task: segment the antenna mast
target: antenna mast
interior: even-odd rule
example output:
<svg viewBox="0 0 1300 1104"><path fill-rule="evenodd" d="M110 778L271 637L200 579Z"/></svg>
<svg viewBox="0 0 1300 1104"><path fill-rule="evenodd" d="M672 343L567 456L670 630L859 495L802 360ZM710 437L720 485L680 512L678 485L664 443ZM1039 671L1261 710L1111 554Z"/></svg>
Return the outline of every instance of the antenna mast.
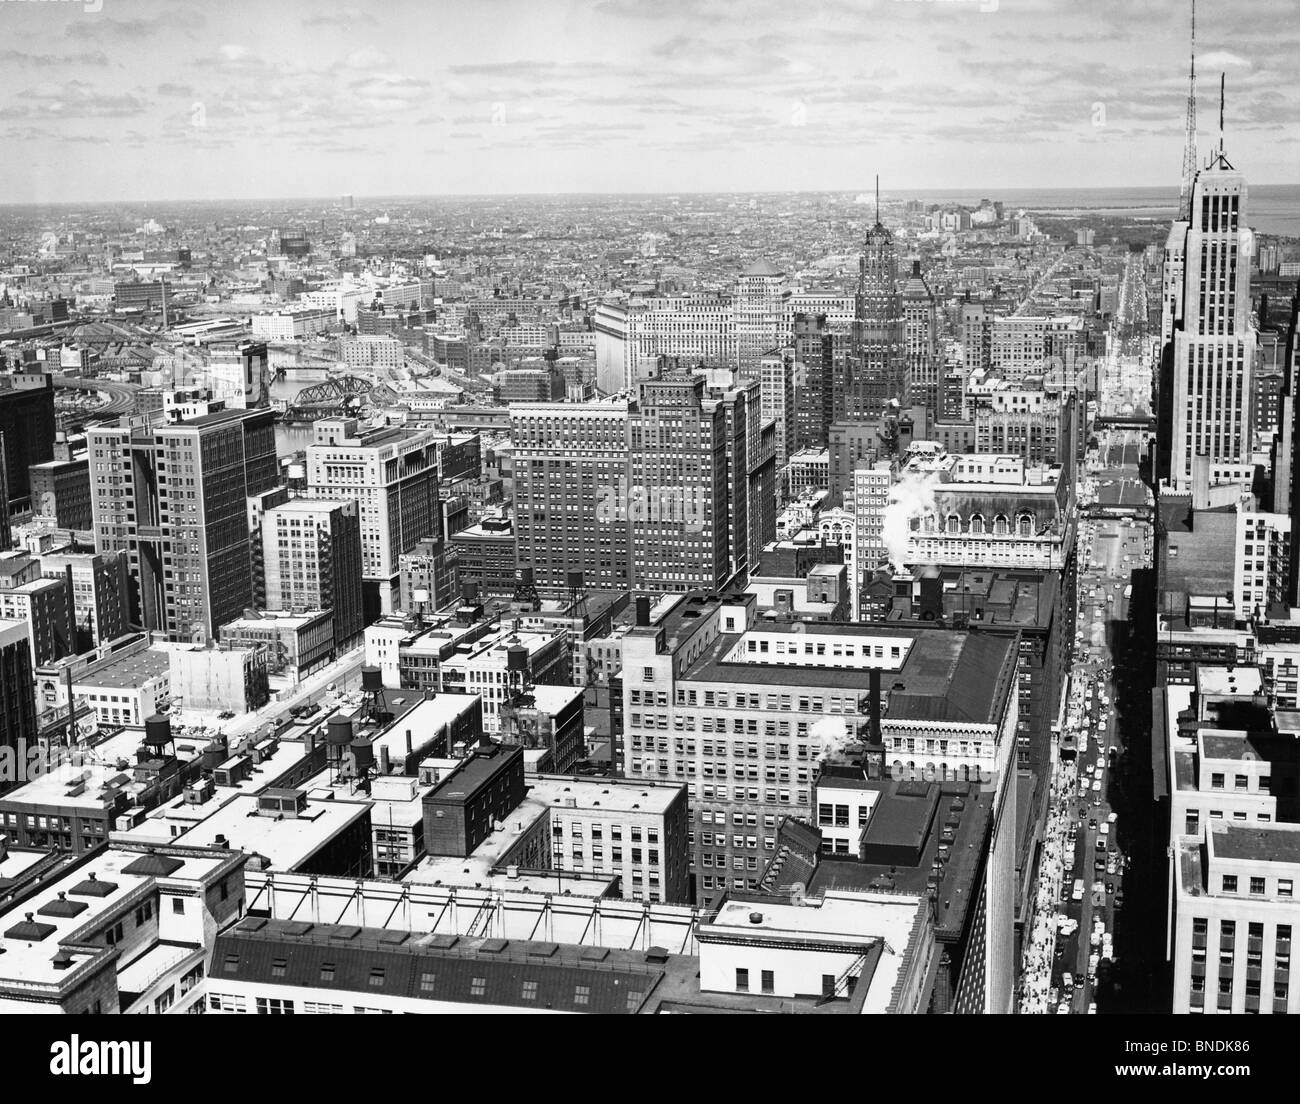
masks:
<svg viewBox="0 0 1300 1104"><path fill-rule="evenodd" d="M880 212L879 189L879 175L876 173L875 180L875 191L876 225L880 225Z"/></svg>
<svg viewBox="0 0 1300 1104"><path fill-rule="evenodd" d="M1190 221L1192 190L1197 165L1195 75L1195 0L1191 2L1191 43L1189 89L1186 109L1185 142L1180 190L1179 218L1183 221Z"/></svg>
<svg viewBox="0 0 1300 1104"><path fill-rule="evenodd" d="M1226 73L1221 72L1220 102L1219 125L1219 153L1221 159L1224 155L1224 115L1225 93Z"/></svg>

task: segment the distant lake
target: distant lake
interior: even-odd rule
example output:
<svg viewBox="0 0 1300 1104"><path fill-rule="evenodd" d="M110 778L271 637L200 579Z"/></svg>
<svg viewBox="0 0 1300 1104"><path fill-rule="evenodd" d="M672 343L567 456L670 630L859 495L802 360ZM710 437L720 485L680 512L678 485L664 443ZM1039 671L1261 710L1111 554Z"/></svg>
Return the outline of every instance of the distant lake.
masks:
<svg viewBox="0 0 1300 1104"><path fill-rule="evenodd" d="M1161 219L1172 218L1177 211L1177 191L1162 187L1130 188L1101 188L990 189L968 192L933 189L900 190L889 193L891 197L915 198L934 203L951 202L974 206L983 198L1002 202L1004 206L1034 211L1062 213L1077 210L1139 215ZM1300 185L1252 185L1247 181L1247 223L1259 233L1300 237Z"/></svg>

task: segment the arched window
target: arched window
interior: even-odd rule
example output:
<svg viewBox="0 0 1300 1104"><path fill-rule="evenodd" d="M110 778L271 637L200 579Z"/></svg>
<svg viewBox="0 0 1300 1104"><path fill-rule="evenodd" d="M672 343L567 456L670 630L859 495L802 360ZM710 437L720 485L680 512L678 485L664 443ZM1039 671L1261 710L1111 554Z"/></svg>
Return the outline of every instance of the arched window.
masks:
<svg viewBox="0 0 1300 1104"><path fill-rule="evenodd" d="M1018 517L1018 535L1025 537L1029 537L1033 535L1034 520L1032 514L1024 513Z"/></svg>
<svg viewBox="0 0 1300 1104"><path fill-rule="evenodd" d="M969 530L971 534L983 534L985 531L983 514L976 513L971 516Z"/></svg>
<svg viewBox="0 0 1300 1104"><path fill-rule="evenodd" d="M931 533L935 531L936 525L936 520L933 514L925 516L923 526L926 532Z"/></svg>
<svg viewBox="0 0 1300 1104"><path fill-rule="evenodd" d="M921 519L916 517L910 519L909 527L912 532L919 532L921 527Z"/></svg>
<svg viewBox="0 0 1300 1104"><path fill-rule="evenodd" d="M956 514L951 514L947 516L946 524L947 532L954 535L961 533L961 522L960 517Z"/></svg>
<svg viewBox="0 0 1300 1104"><path fill-rule="evenodd" d="M1009 520L1005 515L1000 514L995 516L994 523L994 534L998 536L1003 536L1008 535L1010 529Z"/></svg>

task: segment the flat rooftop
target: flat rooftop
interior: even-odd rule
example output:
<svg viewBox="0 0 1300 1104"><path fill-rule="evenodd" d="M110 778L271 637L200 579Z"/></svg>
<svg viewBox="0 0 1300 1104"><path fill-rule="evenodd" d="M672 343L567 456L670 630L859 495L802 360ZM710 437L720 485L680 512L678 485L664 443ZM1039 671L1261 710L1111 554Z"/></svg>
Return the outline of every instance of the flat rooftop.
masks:
<svg viewBox="0 0 1300 1104"><path fill-rule="evenodd" d="M568 800L576 801L575 812L597 810L604 812L643 813L663 815L684 792L684 785L675 783L649 784L641 781L609 779L587 780L565 775L537 774L528 777L529 796L553 808L565 808Z"/></svg>
<svg viewBox="0 0 1300 1104"><path fill-rule="evenodd" d="M94 745L81 745L68 751L70 758L56 768L43 773L0 797L0 805L45 805L67 808L102 809L108 799L103 792L107 786L127 794L129 804L136 804L134 797L148 789L147 782L135 782L135 771L140 765L135 757L142 743L140 730L125 729ZM202 741L189 742L178 739L176 743L177 761L183 766L199 756L202 750Z"/></svg>
<svg viewBox="0 0 1300 1104"><path fill-rule="evenodd" d="M1231 668L1198 664L1195 673L1196 685L1200 693L1218 696L1253 697L1263 693L1262 673L1258 667L1236 666Z"/></svg>
<svg viewBox="0 0 1300 1104"><path fill-rule="evenodd" d="M784 663L751 663L730 658L742 641L742 634L720 634L680 676L685 682L713 682L853 690L861 695L869 690L869 666L879 666L885 701L883 719L989 724L997 723L1016 665L1015 636L895 626L807 623L797 638L805 644L829 637L880 639L905 651L899 667L888 669L891 659L836 667L815 666L816 658L800 655ZM744 635L761 640L764 634L790 636L789 626L754 626Z"/></svg>
<svg viewBox="0 0 1300 1104"><path fill-rule="evenodd" d="M62 943L77 944L85 939L84 933L94 931L103 914L116 909L137 890L156 880L199 881L230 861L231 856L217 852L191 854L185 849L166 849L168 874L126 871L151 852L147 849L108 846L91 854L19 901L6 906L0 916L0 988L8 982L59 985L80 966L99 956L90 952L72 951L72 964L66 970L55 969L52 960ZM30 913L38 928L24 936L7 934ZM124 962L129 964L135 954L128 950Z"/></svg>
<svg viewBox="0 0 1300 1104"><path fill-rule="evenodd" d="M1274 863L1294 865L1300 864L1300 824L1244 825L1221 821L1211 821L1208 827L1207 842L1213 859Z"/></svg>
<svg viewBox="0 0 1300 1104"><path fill-rule="evenodd" d="M363 801L334 799L326 801L308 799L305 810L296 817L257 816L257 795L241 795L221 806L175 841L188 846L217 847L263 855L272 870L289 871L302 864L341 832L368 814L370 805ZM225 837L223 842L218 842L217 836Z"/></svg>
<svg viewBox="0 0 1300 1104"><path fill-rule="evenodd" d="M73 676L74 688L79 691L86 688L97 689L137 689L150 682L170 673L170 658L167 651L149 648L136 653L112 658L102 666L95 665L89 670Z"/></svg>
<svg viewBox="0 0 1300 1104"><path fill-rule="evenodd" d="M1259 760L1271 763L1300 763L1300 746L1292 737L1240 731L1227 731L1216 729L1200 729L1199 736L1202 752L1208 760Z"/></svg>

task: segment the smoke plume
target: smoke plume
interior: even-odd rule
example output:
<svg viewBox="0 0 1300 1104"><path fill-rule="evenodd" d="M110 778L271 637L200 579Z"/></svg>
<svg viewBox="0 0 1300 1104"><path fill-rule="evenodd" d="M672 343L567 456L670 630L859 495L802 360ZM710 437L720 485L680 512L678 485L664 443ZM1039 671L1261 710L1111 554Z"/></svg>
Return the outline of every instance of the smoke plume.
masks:
<svg viewBox="0 0 1300 1104"><path fill-rule="evenodd" d="M888 504L884 511L882 521L882 539L891 563L897 573L904 570L909 540L910 523L913 519L922 518L935 514L936 507L932 482L924 476L916 473L905 473L900 481L891 489Z"/></svg>

